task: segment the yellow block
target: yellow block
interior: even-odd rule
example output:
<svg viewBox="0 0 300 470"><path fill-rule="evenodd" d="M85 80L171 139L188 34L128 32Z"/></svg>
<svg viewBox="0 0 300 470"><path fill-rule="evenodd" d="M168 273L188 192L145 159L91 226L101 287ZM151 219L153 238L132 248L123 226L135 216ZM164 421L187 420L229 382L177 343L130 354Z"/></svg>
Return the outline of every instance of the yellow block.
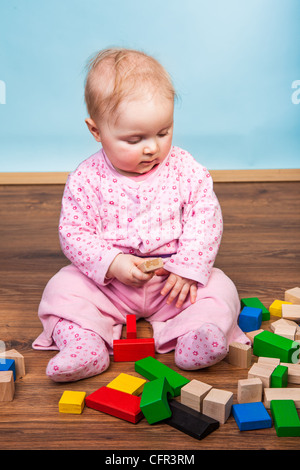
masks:
<svg viewBox="0 0 300 470"><path fill-rule="evenodd" d="M123 373L121 373L111 382L106 386L110 388L111 388L128 393L134 395L139 395L143 390L144 385L146 382L146 380L141 378Z"/></svg>
<svg viewBox="0 0 300 470"><path fill-rule="evenodd" d="M269 308L270 315L282 317L282 304L291 304L291 302L284 301L278 300L274 300L274 301Z"/></svg>
<svg viewBox="0 0 300 470"><path fill-rule="evenodd" d="M82 413L84 406L85 402L84 402L86 394L86 392L74 391L64 391L64 392L59 402L59 412L63 413L80 414Z"/></svg>

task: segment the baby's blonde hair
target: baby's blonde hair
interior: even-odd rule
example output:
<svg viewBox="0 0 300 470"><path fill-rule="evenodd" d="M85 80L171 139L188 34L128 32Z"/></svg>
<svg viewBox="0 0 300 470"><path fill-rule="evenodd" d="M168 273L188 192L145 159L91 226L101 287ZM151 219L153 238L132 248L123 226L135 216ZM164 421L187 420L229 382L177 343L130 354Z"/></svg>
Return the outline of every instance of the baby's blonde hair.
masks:
<svg viewBox="0 0 300 470"><path fill-rule="evenodd" d="M119 105L124 99L129 97L138 91L150 90L153 92L159 91L164 96L174 101L176 94L172 81L169 75L162 65L154 58L140 51L122 48L109 48L98 52L89 62L87 66L87 74L85 84L85 100L88 112L91 118L99 117L101 118L108 113L111 116L115 115Z"/></svg>

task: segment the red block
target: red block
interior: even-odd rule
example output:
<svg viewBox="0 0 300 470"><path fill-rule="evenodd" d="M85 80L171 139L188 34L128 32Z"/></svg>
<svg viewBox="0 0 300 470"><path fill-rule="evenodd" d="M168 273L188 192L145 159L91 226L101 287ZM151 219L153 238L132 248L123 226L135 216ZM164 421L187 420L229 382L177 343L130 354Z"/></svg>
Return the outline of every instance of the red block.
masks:
<svg viewBox="0 0 300 470"><path fill-rule="evenodd" d="M100 411L135 424L143 418L143 414L140 408L141 397L103 386L85 398L85 403L87 407Z"/></svg>
<svg viewBox="0 0 300 470"><path fill-rule="evenodd" d="M127 315L126 319L127 327L127 339L135 339L136 337L136 316L131 314L132 315Z"/></svg>
<svg viewBox="0 0 300 470"><path fill-rule="evenodd" d="M153 338L139 338L135 339L122 339L113 341L114 362L131 361L137 361L146 357L151 356L155 358L155 346Z"/></svg>

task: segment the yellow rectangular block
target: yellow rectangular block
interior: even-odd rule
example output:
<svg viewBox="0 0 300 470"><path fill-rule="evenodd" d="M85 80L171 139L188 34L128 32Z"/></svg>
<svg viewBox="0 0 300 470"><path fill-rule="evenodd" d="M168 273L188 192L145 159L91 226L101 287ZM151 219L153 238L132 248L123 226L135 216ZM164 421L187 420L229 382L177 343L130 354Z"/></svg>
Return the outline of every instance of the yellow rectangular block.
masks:
<svg viewBox="0 0 300 470"><path fill-rule="evenodd" d="M59 402L59 412L64 413L77 414L81 414L84 408L86 392L74 391L64 391L64 392Z"/></svg>
<svg viewBox="0 0 300 470"><path fill-rule="evenodd" d="M138 395L142 393L144 385L146 382L146 380L141 378L124 373L121 373L113 380L107 385L108 388L112 388L121 391L134 395Z"/></svg>
<svg viewBox="0 0 300 470"><path fill-rule="evenodd" d="M271 315L281 317L282 315L282 305L285 304L291 304L291 302L283 301L277 299L270 305L269 310L269 311Z"/></svg>

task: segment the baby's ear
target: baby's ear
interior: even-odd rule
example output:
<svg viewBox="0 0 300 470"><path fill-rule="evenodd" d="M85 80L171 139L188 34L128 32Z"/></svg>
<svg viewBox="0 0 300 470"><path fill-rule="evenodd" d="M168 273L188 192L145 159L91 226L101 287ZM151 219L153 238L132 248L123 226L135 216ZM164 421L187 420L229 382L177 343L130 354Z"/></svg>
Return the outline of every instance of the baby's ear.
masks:
<svg viewBox="0 0 300 470"><path fill-rule="evenodd" d="M97 142L100 142L101 140L99 128L97 126L94 120L90 118L86 118L85 121L89 130L94 137Z"/></svg>

